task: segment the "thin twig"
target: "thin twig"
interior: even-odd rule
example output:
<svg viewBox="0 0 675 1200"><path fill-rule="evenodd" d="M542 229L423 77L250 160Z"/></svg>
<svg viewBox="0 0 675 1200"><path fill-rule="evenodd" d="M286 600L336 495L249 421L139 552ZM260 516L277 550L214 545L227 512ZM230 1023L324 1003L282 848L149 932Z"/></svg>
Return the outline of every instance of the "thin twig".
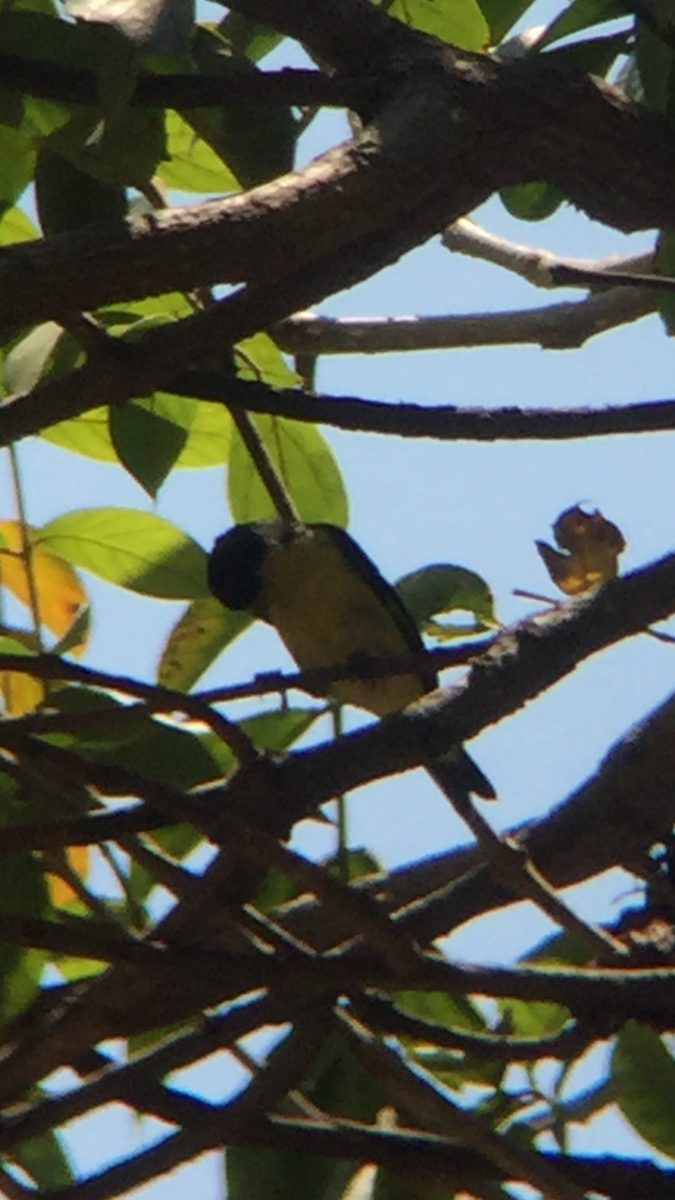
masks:
<svg viewBox="0 0 675 1200"><path fill-rule="evenodd" d="M229 409L238 432L251 458L255 468L280 518L291 524L297 524L299 520L298 512L278 470L275 466L260 435L248 413L237 405L231 404Z"/></svg>
<svg viewBox="0 0 675 1200"><path fill-rule="evenodd" d="M338 1015L352 1052L368 1073L382 1086L395 1104L410 1113L418 1127L423 1123L427 1130L447 1136L451 1133L464 1144L476 1148L504 1172L507 1178L527 1181L534 1187L540 1189L549 1200L585 1200L585 1190L568 1180L538 1154L499 1137L485 1122L472 1113L466 1111L453 1101L447 1089L442 1090L437 1080L417 1066L413 1072L394 1050L377 1041L371 1033L341 1010Z"/></svg>
<svg viewBox="0 0 675 1200"><path fill-rule="evenodd" d="M598 260L592 260L558 255L550 251L538 249L503 238L483 228L471 218L461 217L446 228L440 240L448 250L499 266L525 279L535 286L550 289L553 285L551 270L555 267L568 267L576 270L600 272L619 271L624 274L633 274L650 270L654 263L655 251L650 250L634 255L610 255Z"/></svg>
<svg viewBox="0 0 675 1200"><path fill-rule="evenodd" d="M626 961L630 954L624 944L606 931L583 921L559 897L530 860L525 850L512 840L500 838L474 806L469 795L457 792L452 794L444 785L442 773L438 773L431 762L427 769L456 811L468 826L483 850L490 867L500 881L511 887L516 895L530 899L561 927L580 937L601 962Z"/></svg>
<svg viewBox="0 0 675 1200"><path fill-rule="evenodd" d="M257 752L251 741L239 726L212 709L201 697L191 695L156 684L147 684L127 676L109 674L69 662L55 655L22 656L18 655L0 656L0 670L21 670L42 679L60 679L119 692L140 698L151 712L185 712L190 716L207 724L229 747L235 756L244 763L255 761ZM39 720L40 713L34 720Z"/></svg>

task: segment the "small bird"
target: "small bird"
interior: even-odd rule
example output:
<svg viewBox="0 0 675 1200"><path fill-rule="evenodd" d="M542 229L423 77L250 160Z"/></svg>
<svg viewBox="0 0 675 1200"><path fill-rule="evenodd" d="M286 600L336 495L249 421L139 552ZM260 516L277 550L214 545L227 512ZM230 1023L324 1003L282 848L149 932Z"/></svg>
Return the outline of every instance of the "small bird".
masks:
<svg viewBox="0 0 675 1200"><path fill-rule="evenodd" d="M419 654L425 649L414 620L393 587L385 580L372 561L346 531L329 524L305 524L276 520L236 525L217 539L208 562L208 583L213 595L231 610L244 610L274 626L300 670L345 666L358 667L359 661ZM437 687L436 672L423 664L407 672L374 678L339 679L329 684L329 695L340 702L355 705L382 717L399 710ZM427 765L434 778L452 798L474 792L486 799L496 798L493 786L460 745Z"/></svg>

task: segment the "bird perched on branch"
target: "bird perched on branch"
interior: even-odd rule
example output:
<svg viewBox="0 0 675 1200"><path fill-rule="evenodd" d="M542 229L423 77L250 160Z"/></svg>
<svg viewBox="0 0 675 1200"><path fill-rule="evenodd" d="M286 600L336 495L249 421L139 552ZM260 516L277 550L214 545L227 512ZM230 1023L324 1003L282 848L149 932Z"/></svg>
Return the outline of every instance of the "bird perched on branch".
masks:
<svg viewBox="0 0 675 1200"><path fill-rule="evenodd" d="M211 591L230 610L244 610L274 626L301 670L344 666L353 672L359 664L374 659L422 654L424 646L416 624L394 588L384 579L373 562L344 530L329 524L301 524L279 520L236 525L217 539L209 559L208 578ZM403 708L438 686L435 671L423 664L405 672L374 677L336 679L328 685L330 696L341 703L350 703L382 717ZM428 765L431 775L452 798L474 792L485 798L496 798L492 785L462 747L454 747Z"/></svg>

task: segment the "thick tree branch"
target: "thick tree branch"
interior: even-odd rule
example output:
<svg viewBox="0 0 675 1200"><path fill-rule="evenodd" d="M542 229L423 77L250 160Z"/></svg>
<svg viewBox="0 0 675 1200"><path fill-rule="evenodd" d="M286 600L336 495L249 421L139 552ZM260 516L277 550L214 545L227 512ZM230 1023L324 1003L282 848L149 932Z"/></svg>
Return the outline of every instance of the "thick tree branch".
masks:
<svg viewBox="0 0 675 1200"><path fill-rule="evenodd" d="M668 225L672 217L669 198L675 190L675 154L666 121L623 99L618 92L587 80L570 80L542 60L511 64L454 51L387 18L369 5L354 4L358 25L367 26L371 44L363 43L370 73L381 68L383 90L392 97L358 141L329 152L305 169L242 195L208 203L196 211L145 218L4 249L0 258L3 303L0 307L0 327L15 328L27 323L138 296L231 281L278 278L313 258L342 251L375 232L400 245L401 223L415 228L411 244L418 244L503 186L542 177L560 186L575 204L597 219L624 230ZM341 13L337 21L352 50L355 35ZM311 19L309 33L320 24Z"/></svg>

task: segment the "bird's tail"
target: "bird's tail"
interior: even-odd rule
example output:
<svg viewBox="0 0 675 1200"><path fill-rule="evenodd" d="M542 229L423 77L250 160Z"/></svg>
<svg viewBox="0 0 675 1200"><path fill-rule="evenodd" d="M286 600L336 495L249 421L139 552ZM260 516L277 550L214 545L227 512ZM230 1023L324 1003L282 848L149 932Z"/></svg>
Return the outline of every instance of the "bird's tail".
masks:
<svg viewBox="0 0 675 1200"><path fill-rule="evenodd" d="M476 794L484 799L495 800L497 796L495 789L476 763L462 747L457 747L428 764L427 769L443 791L449 793L449 798L459 795Z"/></svg>

